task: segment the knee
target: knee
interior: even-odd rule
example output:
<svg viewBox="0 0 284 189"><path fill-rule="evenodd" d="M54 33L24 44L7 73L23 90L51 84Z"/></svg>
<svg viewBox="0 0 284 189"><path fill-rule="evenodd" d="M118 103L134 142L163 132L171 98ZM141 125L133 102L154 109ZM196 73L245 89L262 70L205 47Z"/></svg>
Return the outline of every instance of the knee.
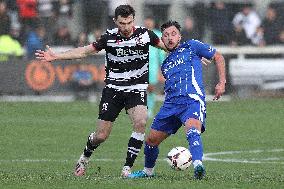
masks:
<svg viewBox="0 0 284 189"><path fill-rule="evenodd" d="M194 119L190 118L190 119L186 121L185 126L185 130L187 133L190 129L194 128L198 130L200 132L201 132L202 124L202 122L196 119Z"/></svg>
<svg viewBox="0 0 284 189"><path fill-rule="evenodd" d="M147 124L147 119L146 118L144 119L145 118L137 120L134 122L135 131L136 130L137 132L144 133L145 132L146 122Z"/></svg>
<svg viewBox="0 0 284 189"><path fill-rule="evenodd" d="M191 129L195 129L200 132L201 132L201 125L195 125L197 126L193 125L189 125L188 127L187 125L185 130L187 134Z"/></svg>
<svg viewBox="0 0 284 189"><path fill-rule="evenodd" d="M137 127L145 128L146 127L147 119L146 118L144 119L139 120L137 124L139 126Z"/></svg>
<svg viewBox="0 0 284 189"><path fill-rule="evenodd" d="M150 146L158 146L160 144L160 140L159 140L156 138L152 137L148 137L146 140L146 143Z"/></svg>

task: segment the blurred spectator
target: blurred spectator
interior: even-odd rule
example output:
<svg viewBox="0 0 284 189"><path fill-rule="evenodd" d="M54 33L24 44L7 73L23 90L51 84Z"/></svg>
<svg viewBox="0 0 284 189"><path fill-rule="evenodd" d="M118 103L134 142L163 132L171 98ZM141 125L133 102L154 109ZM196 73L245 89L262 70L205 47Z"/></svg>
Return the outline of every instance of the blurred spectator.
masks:
<svg viewBox="0 0 284 189"><path fill-rule="evenodd" d="M157 35L159 36L157 37L161 37L162 35L162 34L158 28L156 27L156 23L153 17L147 17L144 21L144 25L147 29L151 30Z"/></svg>
<svg viewBox="0 0 284 189"><path fill-rule="evenodd" d="M57 26L60 27L64 25L65 26L70 26L70 22L73 22L71 21L73 14L73 1L71 0L57 0L59 1L54 1L54 5L53 6L57 21Z"/></svg>
<svg viewBox="0 0 284 189"><path fill-rule="evenodd" d="M255 11L253 10L252 9L250 5L245 5L242 9L242 11L237 13L234 17L233 20L234 27L236 27L239 25L241 25L245 32L247 38L251 40L254 37L258 27L260 26L261 22L260 18L259 17Z"/></svg>
<svg viewBox="0 0 284 189"><path fill-rule="evenodd" d="M264 40L266 44L266 45L270 45L275 44L279 42L279 35L281 28L281 23L278 17L277 18L277 13L275 9L272 7L268 7L267 12L266 10L266 15L263 21L262 26L262 27L264 31Z"/></svg>
<svg viewBox="0 0 284 189"><path fill-rule="evenodd" d="M37 4L37 0L17 0L17 4L19 8L19 13L20 21L22 25L21 32L25 35L28 31L29 30L37 24L38 24L38 19Z"/></svg>
<svg viewBox="0 0 284 189"><path fill-rule="evenodd" d="M233 27L235 28L234 29L233 31L231 45L236 46L249 45L251 43L250 40L251 39L248 39L244 30L242 26L243 25L237 25Z"/></svg>
<svg viewBox="0 0 284 189"><path fill-rule="evenodd" d="M46 19L50 17L54 16L53 7L53 0L37 0L38 2L38 10L39 16L41 20L41 21L45 22Z"/></svg>
<svg viewBox="0 0 284 189"><path fill-rule="evenodd" d="M99 40L102 34L102 30L100 29L95 29L94 31L88 34L88 42L91 43L96 41Z"/></svg>
<svg viewBox="0 0 284 189"><path fill-rule="evenodd" d="M76 100L77 99L83 99L81 100L87 99L92 88L93 89L95 87L95 83L93 79L93 75L91 71L89 70L89 66L86 64L79 64L77 69L73 72L72 77L72 83L71 81L72 86L75 91Z"/></svg>
<svg viewBox="0 0 284 189"><path fill-rule="evenodd" d="M205 5L204 2L197 1L192 8L194 21L195 21L195 28L197 32L195 33L199 36L195 37L200 40L202 40L204 36L205 30L205 26L207 22L208 18L207 12L208 14L208 9Z"/></svg>
<svg viewBox="0 0 284 189"><path fill-rule="evenodd" d="M258 27L256 30L256 31L251 40L252 44L255 45L259 46L263 46L265 45L264 36L264 31L262 27Z"/></svg>
<svg viewBox="0 0 284 189"><path fill-rule="evenodd" d="M7 11L7 5L4 1L0 1L0 36L5 34L9 33L11 27L11 23L10 18Z"/></svg>
<svg viewBox="0 0 284 189"><path fill-rule="evenodd" d="M20 32L20 28L18 28L12 27L10 30L10 34L12 38L20 42L21 40Z"/></svg>
<svg viewBox="0 0 284 189"><path fill-rule="evenodd" d="M156 106L156 93L158 92L156 88L158 83L159 74L160 66L165 58L166 56L165 52L163 50L150 46L149 49L149 82L147 100L148 113L148 117L152 118L154 114L154 110ZM159 29L156 28L156 26L154 18L150 17L149 17L144 20L144 25L147 29L152 30L160 39L162 36L162 34Z"/></svg>
<svg viewBox="0 0 284 189"><path fill-rule="evenodd" d="M87 32L91 32L92 29L96 27L95 24L95 22L97 18L95 14L93 13L97 12L94 10L96 10L97 2L90 0L85 0L85 3L83 5L83 11L82 11L84 15L85 29L86 27ZM103 0L99 0L98 3L100 4L102 1Z"/></svg>
<svg viewBox="0 0 284 189"><path fill-rule="evenodd" d="M53 4L54 0L38 0L38 10L40 22L41 25L45 27L46 33L46 37L47 41L45 41L49 44L51 44L52 40L52 35L55 30L55 25L54 23L56 22L54 8L53 9Z"/></svg>
<svg viewBox="0 0 284 189"><path fill-rule="evenodd" d="M79 34L74 46L76 47L80 47L85 46L91 44L88 42L87 33L86 32L83 32L79 33Z"/></svg>
<svg viewBox="0 0 284 189"><path fill-rule="evenodd" d="M284 30L283 28L280 32L279 37L279 42L280 44L284 44Z"/></svg>
<svg viewBox="0 0 284 189"><path fill-rule="evenodd" d="M39 26L35 28L28 32L26 41L25 45L26 45L27 54L27 58L29 59L33 59L35 57L34 53L35 55L36 50L44 50L45 46L45 40L44 42L46 31L45 33L45 28L43 26Z"/></svg>
<svg viewBox="0 0 284 189"><path fill-rule="evenodd" d="M19 19L18 10L19 12L18 7L16 1L17 0L8 0L7 2L6 0L8 10L8 14L10 18L11 22L11 28L13 28L15 30L20 30L21 26Z"/></svg>
<svg viewBox="0 0 284 189"><path fill-rule="evenodd" d="M110 25L107 25L109 26L104 25L107 21L108 17L107 10L107 5L108 1L106 0L95 0L97 1L91 0L84 0L83 8L84 22L85 28L87 32L88 33L92 32L94 28L101 28L110 27ZM111 19L111 24L114 25L113 21ZM123 4L122 1L121 4Z"/></svg>
<svg viewBox="0 0 284 189"><path fill-rule="evenodd" d="M199 39L198 36L197 31L196 31L194 26L194 22L193 18L188 16L188 17L185 18L184 22L184 26L181 32L182 37L181 41L183 42L191 39Z"/></svg>
<svg viewBox="0 0 284 189"><path fill-rule="evenodd" d="M6 61L11 57L22 57L24 53L23 49L18 41L14 39L7 33L6 33L0 36L0 61Z"/></svg>
<svg viewBox="0 0 284 189"><path fill-rule="evenodd" d="M212 32L212 38L213 44L220 45L224 45L229 44L231 38L232 30L232 24L229 18L229 12L227 8L225 7L225 3L220 1L216 1L218 2L215 2L212 9L211 8L210 21L211 19L210 24Z"/></svg>
<svg viewBox="0 0 284 189"><path fill-rule="evenodd" d="M70 32L67 26L62 26L58 28L56 33L55 34L53 40L54 38L54 45L66 46L73 45L73 42L72 41Z"/></svg>

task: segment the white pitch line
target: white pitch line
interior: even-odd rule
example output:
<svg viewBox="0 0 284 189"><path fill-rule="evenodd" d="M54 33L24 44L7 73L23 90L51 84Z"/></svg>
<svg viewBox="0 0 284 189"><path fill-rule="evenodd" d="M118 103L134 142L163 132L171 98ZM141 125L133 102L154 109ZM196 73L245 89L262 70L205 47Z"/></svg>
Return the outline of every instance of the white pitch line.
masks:
<svg viewBox="0 0 284 189"><path fill-rule="evenodd" d="M73 159L75 160L67 159L63 160L49 159L19 159L3 160L4 159L0 160L0 163L4 162L2 163L16 162L14 163L18 162L33 163L50 162L57 162L61 163L70 162L76 162L77 160ZM115 159L94 159L90 161L99 161L114 162L118 162L123 160Z"/></svg>
<svg viewBox="0 0 284 189"><path fill-rule="evenodd" d="M270 150L260 150L240 151L228 151L209 153L205 153L204 156L204 161L226 162L233 163L249 163L258 164L262 163L279 164L284 164L284 162L280 161L280 162L276 160L284 160L284 158L272 157L263 159L259 159L255 158L249 160L245 159L238 159L232 158L234 159L226 158L225 159L219 158L214 158L211 156L225 155L229 155L245 153L255 153L276 152L283 152L284 150L284 149L274 149ZM15 163L19 162L30 163L53 162L63 163L70 162L75 162L78 160L72 159L67 159L63 160L55 159L10 159L3 160L5 159L0 159L0 163ZM90 161L94 161L115 162L121 162L125 160L123 159L119 159L99 158L95 158ZM158 161L164 161L167 159L158 159ZM145 160L138 160L140 162Z"/></svg>
<svg viewBox="0 0 284 189"><path fill-rule="evenodd" d="M268 159L262 160L249 160L231 159L225 159L211 158L205 157L204 160L205 161L225 162L230 163L245 163L258 164L263 163L276 164L276 163L280 164L284 164L284 162L278 162L274 160L283 160L279 158L272 158L270 159L275 161L271 162L269 162ZM62 163L75 162L78 160L64 160L46 159L14 159L10 160L0 160L0 163L42 163L47 162ZM122 162L125 160L121 159L94 159L90 161L93 162ZM159 159L156 161L166 161L166 159ZM141 161L138 160L138 162L143 162L143 160Z"/></svg>
<svg viewBox="0 0 284 189"><path fill-rule="evenodd" d="M284 150L284 149L272 149L270 150L257 150L241 151L228 151L218 152L208 153L204 154L204 156L208 156L221 155L231 154L246 153L255 153L270 152L283 152Z"/></svg>
<svg viewBox="0 0 284 189"><path fill-rule="evenodd" d="M260 159L255 158L250 160L244 159L234 159L224 158L226 159L218 158L214 158L209 156L224 155L242 154L247 153L256 153L275 152L283 152L284 150L284 149L272 149L270 150L258 150L240 151L229 151L210 153L204 154L204 160L207 161L227 162L232 163L255 163L253 164L266 163L274 164L276 163L280 164L284 164L284 162L280 162L274 161L277 160L283 160L283 158L271 157L272 158ZM274 160L269 162L268 160Z"/></svg>

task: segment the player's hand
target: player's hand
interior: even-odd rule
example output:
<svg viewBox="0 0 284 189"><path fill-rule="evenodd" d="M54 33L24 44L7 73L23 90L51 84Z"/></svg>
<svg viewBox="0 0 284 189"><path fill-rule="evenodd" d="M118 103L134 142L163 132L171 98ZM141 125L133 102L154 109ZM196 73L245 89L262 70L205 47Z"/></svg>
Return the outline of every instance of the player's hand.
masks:
<svg viewBox="0 0 284 189"><path fill-rule="evenodd" d="M44 61L48 61L48 62L56 60L56 55L51 49L47 44L46 49L46 51L38 50L36 50L35 56L36 54L36 59L42 60Z"/></svg>
<svg viewBox="0 0 284 189"><path fill-rule="evenodd" d="M206 66L210 64L211 64L212 61L209 60L203 57L202 56L201 61L205 66Z"/></svg>
<svg viewBox="0 0 284 189"><path fill-rule="evenodd" d="M216 85L215 90L215 95L213 99L213 100L217 100L220 99L220 98L223 94L225 91L225 82L220 82Z"/></svg>

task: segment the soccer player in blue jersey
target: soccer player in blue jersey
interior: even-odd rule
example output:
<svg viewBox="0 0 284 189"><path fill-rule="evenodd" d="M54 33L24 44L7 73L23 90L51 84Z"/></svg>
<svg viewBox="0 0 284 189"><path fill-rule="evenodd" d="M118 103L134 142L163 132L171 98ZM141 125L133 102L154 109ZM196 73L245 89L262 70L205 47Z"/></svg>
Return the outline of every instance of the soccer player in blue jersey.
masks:
<svg viewBox="0 0 284 189"><path fill-rule="evenodd" d="M214 60L218 72L219 80L215 88L215 93L214 100L218 100L225 91L226 78L224 57L214 48L209 45L196 40L190 40L180 43L181 38L179 22L173 21L168 21L161 26L162 36L162 40L170 53L161 66L162 73L165 78L165 99L164 103L155 117L152 124L144 146L145 162L145 168L141 171L134 172L127 177L130 178L141 178L154 176L154 168L159 152L158 145L169 136L176 133L179 128L184 125L186 137L192 157L194 169L194 177L201 180L205 174L205 168L202 163L203 151L203 147L201 137L201 133L205 131L206 104L205 103L205 92L202 77L202 57L209 59Z"/></svg>

